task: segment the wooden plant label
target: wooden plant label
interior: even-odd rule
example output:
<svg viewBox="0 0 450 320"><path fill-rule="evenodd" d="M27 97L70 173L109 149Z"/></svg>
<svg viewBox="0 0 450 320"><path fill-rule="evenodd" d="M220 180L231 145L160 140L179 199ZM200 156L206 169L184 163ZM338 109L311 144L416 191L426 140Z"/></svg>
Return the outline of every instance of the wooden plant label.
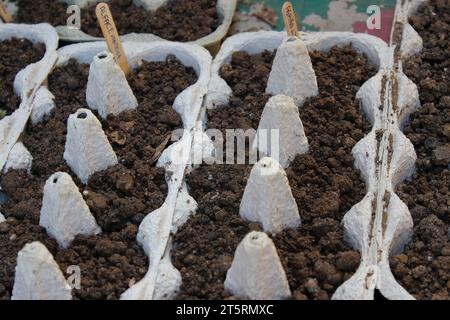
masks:
<svg viewBox="0 0 450 320"><path fill-rule="evenodd" d="M3 3L0 2L0 16L2 20L6 23L11 23L13 21L13 17L11 15L7 10Z"/></svg>
<svg viewBox="0 0 450 320"><path fill-rule="evenodd" d="M299 37L298 27L297 22L296 15L291 2L289 1L288 1L284 3L282 10L284 21L285 26L288 36L290 37L294 36L295 37Z"/></svg>
<svg viewBox="0 0 450 320"><path fill-rule="evenodd" d="M113 18L108 5L104 2L100 2L96 7L96 15L104 37L107 43L110 52L113 54L116 61L127 77L131 69L120 40Z"/></svg>

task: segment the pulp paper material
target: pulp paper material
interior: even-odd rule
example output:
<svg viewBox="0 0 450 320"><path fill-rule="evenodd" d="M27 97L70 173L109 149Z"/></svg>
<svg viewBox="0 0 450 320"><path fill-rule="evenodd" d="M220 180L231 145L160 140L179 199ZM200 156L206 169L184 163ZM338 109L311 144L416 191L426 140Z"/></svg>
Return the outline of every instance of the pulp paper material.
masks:
<svg viewBox="0 0 450 320"><path fill-rule="evenodd" d="M288 298L291 294L285 272L280 261L275 247L271 239L265 233L259 232L250 232L238 246L230 269L228 270L225 282L225 289L240 298L256 300L275 300Z"/></svg>
<svg viewBox="0 0 450 320"><path fill-rule="evenodd" d="M292 98L284 95L277 95L269 99L265 107L258 127L257 134L252 146L253 151L259 150L263 154L277 160L283 168L287 168L297 155L306 154L309 148L308 140L305 133L300 117L298 108L295 104Z"/></svg>
<svg viewBox="0 0 450 320"><path fill-rule="evenodd" d="M64 248L69 247L74 238L78 235L82 235L87 236L99 234L101 231L82 196L69 174L60 172L52 175L46 182L44 189L44 193L40 217L40 225L44 227L49 235L57 240L58 244Z"/></svg>
<svg viewBox="0 0 450 320"><path fill-rule="evenodd" d="M29 65L18 73L15 78L14 85L14 92L21 97L21 104L14 113L0 120L0 171L2 171L6 163L8 157L11 150L18 141L27 123L32 110L32 103L39 88L47 77L57 58L56 50L58 43L58 38L55 29L47 24L28 25L8 23L0 25L0 41L16 38L28 39L35 43L43 43L46 47L46 51L44 57L38 62Z"/></svg>
<svg viewBox="0 0 450 320"><path fill-rule="evenodd" d="M282 231L286 228L296 228L300 223L300 218L296 202L292 194L286 174L283 169L276 160L267 157L262 159L254 165L247 183L241 203L240 208L240 214L242 218L252 221L260 222L266 232L277 233Z"/></svg>
<svg viewBox="0 0 450 320"><path fill-rule="evenodd" d="M49 118L54 111L55 107L54 96L48 89L46 86L41 86L36 93L35 99L34 99L32 107L31 118L32 124L34 125L40 122Z"/></svg>
<svg viewBox="0 0 450 320"><path fill-rule="evenodd" d="M283 41L277 51L267 85L266 92L273 95L282 94L292 97L297 105L300 107L307 98L318 95L318 89L317 80L307 48L303 41L296 37L292 37Z"/></svg>
<svg viewBox="0 0 450 320"><path fill-rule="evenodd" d="M106 119L109 114L117 115L126 110L134 110L138 105L137 100L133 93L123 72L115 61L113 55L108 52L103 52L95 56L90 66L89 74L86 92L86 100L89 107L94 110L97 110L102 118Z"/></svg>
<svg viewBox="0 0 450 320"><path fill-rule="evenodd" d="M59 267L51 254L44 245L39 242L34 242L26 245L18 254L17 263L15 274L15 278L12 296L12 300L72 300L71 289Z"/></svg>
<svg viewBox="0 0 450 320"><path fill-rule="evenodd" d="M77 112L69 116L67 130L67 135L65 147L64 158L72 170L78 177L82 183L87 184L89 178L93 173L104 170L118 163L117 157L114 152L103 130L100 122L90 110L86 109L79 109Z"/></svg>
<svg viewBox="0 0 450 320"><path fill-rule="evenodd" d="M375 287L381 290L384 296L396 299L412 299L411 295L395 281L389 268L389 252L399 252L408 240L411 228L410 219L407 208L397 200L393 189L397 183L412 173L414 156L409 145L400 134L399 126L418 105L416 90L409 80L405 79L399 69L398 80L399 100L394 102L386 96L392 95L391 88L386 87L392 79L394 48L390 48L382 40L369 35L344 32L321 32L317 33L302 33L301 37L310 52L314 50L323 51L329 50L334 46L342 46L350 44L360 53L366 55L370 63L378 67L379 73L362 85L356 96L360 103L362 111L373 125L373 130L354 147L355 168L359 169L367 187L367 195L348 212L343 221L346 239L353 247L361 252L361 264L356 274L339 288L332 299L373 299ZM232 60L232 54L237 51L244 51L254 55L266 50L272 50L280 48L286 41L286 33L272 32L241 33L226 40L213 63L210 87L205 103L207 108L215 108L219 106L227 105L232 92L230 87L220 76L220 67ZM391 193L389 205L383 198L386 193ZM396 102L398 109L391 109ZM256 211L250 211L254 216ZM379 139L382 132L383 138Z"/></svg>
<svg viewBox="0 0 450 320"><path fill-rule="evenodd" d="M138 243L142 245L145 251L151 258L148 272L144 278L122 294L121 299L132 299L149 300L158 298L169 299L176 293L181 282L181 278L178 271L174 271L170 261L170 234L185 222L196 206L195 201L187 194L179 196L183 185L183 178L193 142L193 131L198 122L202 110L203 98L207 91L210 75L211 56L205 49L195 45L164 41L150 43L124 42L123 45L132 68L136 68L144 61L164 61L169 54L175 55L185 66L193 68L198 76L197 82L180 93L174 101L173 107L181 116L183 123L184 131L181 139L168 147L163 153L157 162L157 166L165 168L168 173L168 195L163 206L153 212L149 213L140 226L138 237ZM94 57L106 49L105 42L78 44L64 47L59 50L58 66L63 65L70 59L74 59L81 63L91 63Z"/></svg>
<svg viewBox="0 0 450 320"><path fill-rule="evenodd" d="M33 157L26 147L21 142L17 142L11 150L8 156L8 158L4 168L5 173L11 170L18 170L23 169L30 173L31 170Z"/></svg>

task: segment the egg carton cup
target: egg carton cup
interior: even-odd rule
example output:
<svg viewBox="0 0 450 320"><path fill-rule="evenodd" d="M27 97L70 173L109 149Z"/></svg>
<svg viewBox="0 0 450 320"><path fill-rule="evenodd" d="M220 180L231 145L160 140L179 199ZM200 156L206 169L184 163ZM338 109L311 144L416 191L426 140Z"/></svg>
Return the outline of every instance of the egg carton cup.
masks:
<svg viewBox="0 0 450 320"><path fill-rule="evenodd" d="M18 155L22 154L23 149L21 144L16 144L30 116L33 102L43 82L44 82L56 61L57 57L58 36L54 28L47 24L30 25L16 24L0 24L0 41L5 41L14 38L29 40L34 43L41 43L45 45L46 50L43 58L39 61L30 65L19 71L14 80L14 92L19 96L21 101L19 107L10 115L3 118L0 122L0 173L4 169L9 156L13 149L15 149L10 160L10 164L14 166L16 161L20 162Z"/></svg>
<svg viewBox="0 0 450 320"><path fill-rule="evenodd" d="M183 178L189 158L194 131L203 102L203 98L207 92L210 75L211 56L207 50L195 44L186 44L164 41L148 43L125 42L123 46L132 68L136 68L144 61L165 61L167 55L174 55L185 65L194 69L198 78L197 82L180 93L174 101L173 107L181 116L183 123L179 140L166 148L157 162L157 166L165 168L168 186L168 194L163 205L158 209L148 214L140 226L137 238L138 243L142 246L149 257L150 264L148 272L144 278L122 294L121 299L139 300L162 299L171 298L170 293L174 292L181 282L181 276L170 263L170 236L176 226L187 220L189 212L195 209L196 203L187 193ZM55 173L47 182L44 192L44 202L41 211L41 223L63 248L70 246L70 242L76 234L97 234L99 230L78 190L69 175L62 173ZM93 163L94 172L102 169L95 165L101 165L105 160L107 152L102 151L96 156L96 149L110 146L98 120L89 109L80 109L69 117L65 157L71 147L75 158L77 154L87 154L90 158L80 165L83 169ZM45 250L34 252L29 259L22 259L23 263L17 266L17 270L38 270L24 283L21 278L16 278L17 286L21 291L14 291L13 298L18 299L26 298L47 299L46 291L65 292L65 283L60 280L60 270L51 263ZM94 65L100 60L107 61L110 54L106 52L107 48L105 42L91 42L66 46L58 51L58 57L55 67L65 66L71 58L78 62L91 64L91 73ZM107 83L103 89L107 92L122 90L126 83ZM40 275L48 277L55 281L49 281L44 284ZM40 272L40 265L52 269ZM112 62L107 68L117 68ZM50 287L56 283L60 287ZM73 171L74 166L69 163ZM55 215L58 211L63 213Z"/></svg>
<svg viewBox="0 0 450 320"><path fill-rule="evenodd" d="M342 222L346 241L355 249L361 252L361 263L355 274L338 288L332 298L337 300L342 299L373 299L376 288L388 299L413 299L411 295L397 283L392 274L389 264L389 256L401 251L406 243L411 239L412 229L412 220L408 208L395 193L395 186L413 173L416 156L411 143L400 130L400 126L419 105L417 87L401 73L394 73L396 50L378 38L369 35L344 32L318 32L300 34L309 51L327 51L334 46L344 46L350 44L360 53L366 55L370 63L378 67L378 72L362 85L355 98L360 102L361 110L373 126L371 132L356 144L352 151L355 161L355 168L359 169L367 189L366 196L346 214ZM265 50L278 49L287 38L285 32L268 32L242 33L227 39L213 62L209 90L205 100L205 109L212 109L228 105L232 90L219 73L222 65L231 61L233 52L245 51L251 54L258 54ZM418 40L413 31L405 29L405 33L411 34L411 44L404 43L405 53L411 54L417 47ZM265 188L260 188L259 192L263 193ZM284 197L280 202L287 202Z"/></svg>
<svg viewBox="0 0 450 320"><path fill-rule="evenodd" d="M193 42L201 46L213 49L219 45L221 41L226 35L231 25L237 4L237 0L217 0L217 9L219 17L222 22L214 32ZM67 26L55 26L61 40L69 42L76 42L99 41L103 39L91 36L80 30ZM158 41L165 40L153 34L135 33L132 33L121 36L121 41L133 41L140 42ZM155 11L160 7L166 4L169 0L134 0L133 3L137 5L141 5L147 10ZM100 2L100 0L58 0L61 2L71 5L77 5L81 8ZM13 14L17 11L17 7L13 3L9 3L10 10Z"/></svg>

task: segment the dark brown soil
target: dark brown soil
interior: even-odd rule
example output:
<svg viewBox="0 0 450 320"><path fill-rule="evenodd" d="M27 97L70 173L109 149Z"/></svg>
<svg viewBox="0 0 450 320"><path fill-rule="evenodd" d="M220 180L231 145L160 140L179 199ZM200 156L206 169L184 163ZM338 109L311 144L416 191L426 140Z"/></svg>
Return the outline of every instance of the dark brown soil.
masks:
<svg viewBox="0 0 450 320"><path fill-rule="evenodd" d="M412 180L399 185L398 194L409 207L414 221L414 234L412 242L408 245L404 253L391 259L391 264L395 277L409 292L419 299L450 299L450 191L450 139L450 56L448 35L450 31L450 2L446 0L431 0L429 4L422 5L417 14L410 18L410 22L423 38L424 42L423 52L407 61L404 66L406 75L418 85L422 107L412 115L410 123L405 127L404 132L414 145L418 158L417 169Z"/></svg>
<svg viewBox="0 0 450 320"><path fill-rule="evenodd" d="M343 241L343 231L339 223L347 211L365 196L365 187L353 165L351 149L370 129L370 124L365 121L359 111L358 103L354 101L354 96L361 85L375 73L375 69L351 47L334 48L328 53L313 52L311 56L319 83L320 95L307 102L299 111L310 143L310 154L297 157L286 172L302 218L302 224L297 230L287 230L273 237L277 249L287 274L294 299L329 299L339 285L351 276L358 267L360 259L359 253L350 249ZM239 206L251 168L249 165L203 165L188 176L189 191L199 204L199 210L175 236L173 256L174 265L181 271L183 282L179 299L216 299L231 298L222 285L238 244L250 230L261 230L260 224L243 221L239 215ZM264 92L274 53L265 52L254 57L241 52L234 54L231 64L223 66L221 73L231 86L234 93L229 108L221 108L209 112L209 127L222 129L229 128L256 128L266 101L269 97ZM340 72L345 67L347 72Z"/></svg>
<svg viewBox="0 0 450 320"><path fill-rule="evenodd" d="M229 104L229 108L221 108L219 113L217 110L208 110L208 127L222 130L232 128L240 128L245 130L258 127L261 116L265 105L271 96L265 93L266 86L275 54L274 52L265 51L258 55L252 56L245 52L237 52L233 53L231 64L224 64L221 68L220 73L223 78L233 90L233 94L230 98Z"/></svg>
<svg viewBox="0 0 450 320"><path fill-rule="evenodd" d="M34 44L30 41L26 39L19 39L13 38L13 39L1 42L0 43L0 119L7 115L12 114L19 106L21 98L14 93L14 81L17 73L28 65L37 62L42 59L45 54L45 45L41 44Z"/></svg>
<svg viewBox="0 0 450 320"><path fill-rule="evenodd" d="M116 299L132 284L140 280L147 270L148 258L135 240L138 227L145 215L163 205L167 192L164 169L154 167L154 162L161 155L158 147L166 145L168 137L174 129L182 125L179 115L171 107L177 95L196 81L196 73L190 68L186 68L171 55L165 62L145 62L129 77L129 82L139 102L138 108L131 112L125 112L102 121L103 127L119 159L119 164L92 176L87 186L82 185L63 160L67 117L79 108L86 107L85 95L89 66L70 61L67 66L55 69L49 79L49 88L56 97L56 111L50 119L35 126L29 125L22 140L34 157L31 178L23 171L12 171L2 176L0 182L9 199L0 209L5 216L25 223L38 224L42 197L42 189L49 176L57 171L64 171L70 173L82 192L89 207L103 231L102 235L94 237L77 237L68 250L53 250L54 257L64 271L70 265L79 265L82 273L82 288L74 291L76 299ZM22 246L18 245L12 249L5 243L6 237L0 247L9 258L7 265L1 265L9 271L0 275L0 282L7 290L2 297L9 298L14 278L15 257ZM27 240L39 239L42 229L34 234L26 233Z"/></svg>
<svg viewBox="0 0 450 320"><path fill-rule="evenodd" d="M152 33L165 39L175 41L194 41L210 34L217 29L220 23L220 19L216 8L217 0L172 0L168 3L154 12L146 11L141 7L133 4L131 0L111 0L109 5L120 35L131 33ZM66 12L68 5L52 0L17 0L19 4L19 9L16 20L22 23L34 23L47 22L55 26L66 25L68 16ZM95 4L81 10L81 30L93 36L102 36L95 13Z"/></svg>

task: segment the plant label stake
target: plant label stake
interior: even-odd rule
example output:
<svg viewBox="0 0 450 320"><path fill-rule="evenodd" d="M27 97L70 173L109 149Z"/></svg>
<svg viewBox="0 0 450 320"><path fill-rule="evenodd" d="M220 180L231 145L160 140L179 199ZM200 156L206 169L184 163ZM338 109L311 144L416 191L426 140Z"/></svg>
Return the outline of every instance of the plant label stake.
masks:
<svg viewBox="0 0 450 320"><path fill-rule="evenodd" d="M109 7L106 3L102 2L97 5L96 10L96 15L104 37L107 43L109 50L113 54L116 61L127 77L131 69L123 48L111 13Z"/></svg>
<svg viewBox="0 0 450 320"><path fill-rule="evenodd" d="M289 1L288 1L284 3L282 10L284 21L285 26L287 33L289 37L299 37L298 27L297 22L296 15L291 2Z"/></svg>
<svg viewBox="0 0 450 320"><path fill-rule="evenodd" d="M13 17L11 15L7 10L3 3L0 2L0 16L2 20L6 23L11 23L13 21Z"/></svg>

